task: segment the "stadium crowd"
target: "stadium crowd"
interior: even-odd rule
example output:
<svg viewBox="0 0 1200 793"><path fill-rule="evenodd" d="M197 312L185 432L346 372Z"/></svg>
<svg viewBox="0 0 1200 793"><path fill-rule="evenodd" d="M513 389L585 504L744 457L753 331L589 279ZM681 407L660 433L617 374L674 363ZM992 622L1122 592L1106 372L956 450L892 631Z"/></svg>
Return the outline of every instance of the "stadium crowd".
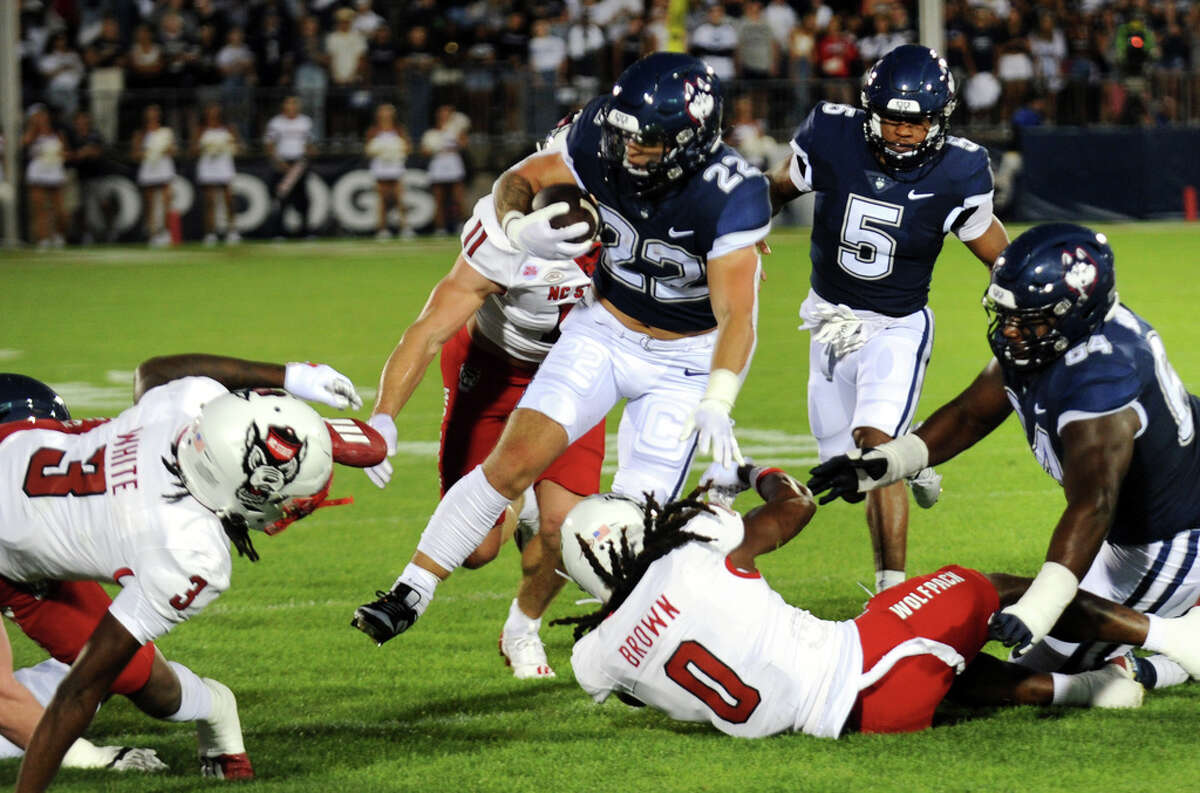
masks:
<svg viewBox="0 0 1200 793"><path fill-rule="evenodd" d="M217 105L238 141L238 154L265 153L267 124L289 94L297 95L319 154L360 156L378 106L393 104L397 129L415 144L407 152L423 164L446 146L461 146L466 177L474 165L498 172L565 114L593 96L642 54L681 46L711 64L739 105L740 135L752 147L756 131L783 141L818 99L857 104L858 78L866 66L900 44L917 41L914 0L744 0L691 3L683 20L669 19L668 0L449 0L25 0L20 9L21 90L25 108L46 108L61 143L53 154L85 182L108 162L141 162L131 146L148 104L161 105L162 125L174 131L179 154L195 158L206 107ZM958 81L961 100L952 122L983 143L1008 143L1023 125L1093 123L1156 124L1200 119L1200 79L1192 68L1200 57L1200 5L1166 0L950 0L944 4L947 59ZM446 105L458 109L453 133L427 135ZM28 138L23 156L47 153ZM61 219L46 239L56 242L64 235Z"/></svg>

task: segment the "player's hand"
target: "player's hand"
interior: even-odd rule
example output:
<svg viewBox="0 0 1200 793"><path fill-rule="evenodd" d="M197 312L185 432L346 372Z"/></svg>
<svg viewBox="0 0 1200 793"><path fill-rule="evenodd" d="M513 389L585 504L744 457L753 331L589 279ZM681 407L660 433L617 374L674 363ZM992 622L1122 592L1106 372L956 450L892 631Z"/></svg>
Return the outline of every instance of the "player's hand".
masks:
<svg viewBox="0 0 1200 793"><path fill-rule="evenodd" d="M387 443L387 457L378 464L365 469L367 475L373 484L382 489L386 487L390 481L393 471L389 458L396 453L397 445L397 432L393 418L385 414L375 414L370 417L367 423L381 434Z"/></svg>
<svg viewBox="0 0 1200 793"><path fill-rule="evenodd" d="M999 641L1006 646L1014 648L1013 654L1017 656L1024 655L1036 642L1032 631L1017 614L1012 613L1010 607L998 612L994 613L989 620L988 627L989 638ZM1045 637L1036 637L1037 642Z"/></svg>
<svg viewBox="0 0 1200 793"><path fill-rule="evenodd" d="M165 771L168 767L157 755L155 750L150 748L122 747L100 747L104 750L111 749L117 750L115 757L104 767L120 771L135 771L147 773Z"/></svg>
<svg viewBox="0 0 1200 793"><path fill-rule="evenodd" d="M553 203L524 215L514 210L507 213L502 221L503 230L512 244L519 249L537 257L558 260L569 260L585 254L592 248L593 242L589 240L582 242L569 242L589 232L588 223L581 222L560 228L551 227L551 220L569 211L571 207L566 201Z"/></svg>
<svg viewBox="0 0 1200 793"><path fill-rule="evenodd" d="M307 362L293 362L287 364L285 368L284 389L302 399L319 402L341 410L351 408L356 410L362 407L362 401L349 378L327 365Z"/></svg>
<svg viewBox="0 0 1200 793"><path fill-rule="evenodd" d="M726 467L735 461L740 464L745 462L733 433L733 420L729 415L732 405L722 400L709 397L701 400L694 413L685 424L679 440L686 440L693 432L697 432L697 448L700 453L707 454L711 451L713 460Z"/></svg>
<svg viewBox="0 0 1200 793"><path fill-rule="evenodd" d="M924 441L910 432L874 448L853 449L846 454L835 457L811 469L807 485L814 495L827 492L818 502L823 506L840 497L851 503L861 502L867 491L891 484L918 472L929 464L929 453Z"/></svg>
<svg viewBox="0 0 1200 793"><path fill-rule="evenodd" d="M715 461L708 467L700 479L700 485L708 488L709 501L714 501L725 506L731 506L737 495L750 488L749 474L752 468L752 461L747 458L745 463L739 465L725 464Z"/></svg>

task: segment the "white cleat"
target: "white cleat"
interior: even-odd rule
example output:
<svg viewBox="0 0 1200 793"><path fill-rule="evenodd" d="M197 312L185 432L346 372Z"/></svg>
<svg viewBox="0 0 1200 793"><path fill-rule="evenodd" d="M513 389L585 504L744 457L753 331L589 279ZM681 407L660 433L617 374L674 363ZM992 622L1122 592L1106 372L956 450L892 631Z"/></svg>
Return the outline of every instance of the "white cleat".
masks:
<svg viewBox="0 0 1200 793"><path fill-rule="evenodd" d="M209 232L211 233L207 233L203 239L203 245L206 247L213 247L217 245L219 240L215 233Z"/></svg>
<svg viewBox="0 0 1200 793"><path fill-rule="evenodd" d="M937 473L932 467L926 467L906 480L919 507L927 509L935 505L939 499L942 491L942 475Z"/></svg>
<svg viewBox="0 0 1200 793"><path fill-rule="evenodd" d="M196 721L198 749L200 755L202 776L226 779L251 779L255 774L245 749L235 695L227 686L213 679L203 677L202 681L212 692L213 703L210 718Z"/></svg>
<svg viewBox="0 0 1200 793"><path fill-rule="evenodd" d="M554 671L549 665L544 646L536 630L532 632L514 635L501 633L499 641L499 650L507 665L511 667L515 678L522 679L549 678L557 677Z"/></svg>
<svg viewBox="0 0 1200 793"><path fill-rule="evenodd" d="M1119 658L1098 669L1074 675L1076 681L1086 686L1088 694L1087 705L1091 707L1104 708L1139 708L1143 701L1145 690L1141 683L1134 681L1134 671Z"/></svg>

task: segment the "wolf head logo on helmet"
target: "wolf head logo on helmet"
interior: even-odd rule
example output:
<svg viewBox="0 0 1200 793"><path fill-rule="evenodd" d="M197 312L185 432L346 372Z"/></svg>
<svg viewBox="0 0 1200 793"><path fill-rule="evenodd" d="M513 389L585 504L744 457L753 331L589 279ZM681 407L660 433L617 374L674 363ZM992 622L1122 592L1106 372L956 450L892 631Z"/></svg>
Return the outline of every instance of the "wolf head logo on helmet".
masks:
<svg viewBox="0 0 1200 793"><path fill-rule="evenodd" d="M252 423L246 433L246 450L243 460L243 469L247 476L246 480L236 491L237 500L248 507L259 509L296 477L305 454L307 445L290 426L269 425L264 438L257 423Z"/></svg>

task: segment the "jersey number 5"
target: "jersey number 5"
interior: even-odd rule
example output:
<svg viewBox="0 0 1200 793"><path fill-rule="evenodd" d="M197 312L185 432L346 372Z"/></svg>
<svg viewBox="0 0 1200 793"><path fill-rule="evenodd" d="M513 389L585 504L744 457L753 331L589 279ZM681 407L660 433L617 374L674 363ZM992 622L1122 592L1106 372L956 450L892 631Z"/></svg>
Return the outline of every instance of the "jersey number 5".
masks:
<svg viewBox="0 0 1200 793"><path fill-rule="evenodd" d="M23 488L28 497L86 496L102 494L106 489L105 466L105 445L97 449L83 462L76 460L62 464L66 454L63 450L46 447L41 448L32 453L25 477Z"/></svg>
<svg viewBox="0 0 1200 793"><path fill-rule="evenodd" d="M698 642L688 640L681 642L664 667L665 674L674 682L698 698L720 718L730 723L738 724L745 723L751 716L761 701L760 693L740 679L737 673Z"/></svg>
<svg viewBox="0 0 1200 793"><path fill-rule="evenodd" d="M852 193L846 205L841 232L841 242L838 253L838 262L842 269L858 278L872 280L883 278L892 272L897 240L883 228L895 228L900 226L904 208L898 205L869 199Z"/></svg>

